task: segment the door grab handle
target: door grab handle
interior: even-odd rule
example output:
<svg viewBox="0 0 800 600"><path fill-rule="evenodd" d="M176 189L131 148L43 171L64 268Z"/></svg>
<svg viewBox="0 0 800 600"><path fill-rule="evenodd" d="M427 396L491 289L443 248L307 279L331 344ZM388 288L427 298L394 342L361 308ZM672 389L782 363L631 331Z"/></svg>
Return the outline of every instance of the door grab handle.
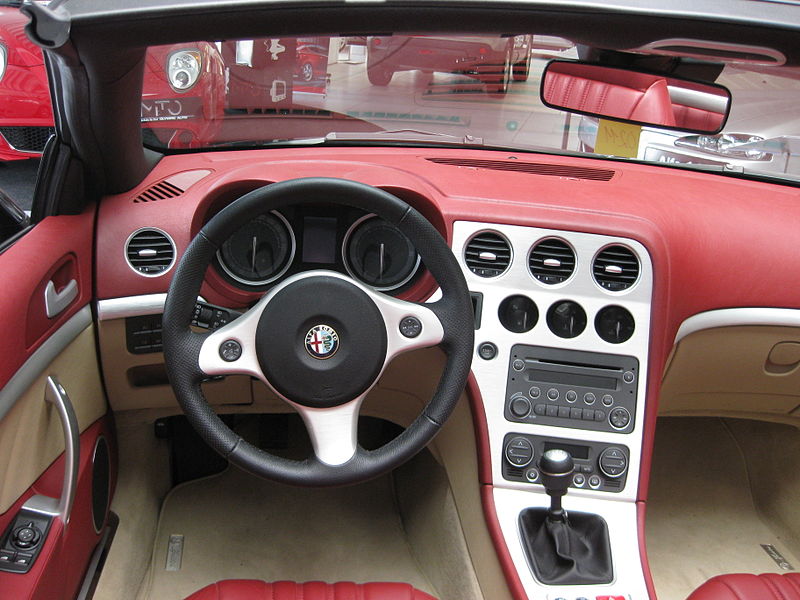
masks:
<svg viewBox="0 0 800 600"><path fill-rule="evenodd" d="M52 280L47 283L45 290L45 302L46 314L48 318L53 318L62 312L78 295L78 285L76 279L71 279L60 292L56 292L55 284Z"/></svg>
<svg viewBox="0 0 800 600"><path fill-rule="evenodd" d="M55 376L47 376L45 392L45 401L54 405L59 415L65 441L64 477L60 499L56 499L40 495L33 496L24 504L23 508L49 516L61 518L65 529L69 522L77 485L79 465L80 445L78 422L71 402L66 391Z"/></svg>

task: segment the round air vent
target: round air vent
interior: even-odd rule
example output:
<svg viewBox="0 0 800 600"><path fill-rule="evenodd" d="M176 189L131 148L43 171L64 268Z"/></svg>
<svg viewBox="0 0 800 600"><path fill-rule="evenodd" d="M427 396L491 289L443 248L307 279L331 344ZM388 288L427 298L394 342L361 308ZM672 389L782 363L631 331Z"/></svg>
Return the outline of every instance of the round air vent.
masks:
<svg viewBox="0 0 800 600"><path fill-rule="evenodd" d="M125 249L127 261L130 267L140 275L153 277L158 276L168 271L174 263L176 254L174 242L165 232L154 228L142 228L133 233L127 241Z"/></svg>
<svg viewBox="0 0 800 600"><path fill-rule="evenodd" d="M487 278L499 276L507 269L511 261L511 248L509 242L499 234L494 232L481 232L473 237L466 246L465 253L465 261L469 269L478 276Z"/></svg>
<svg viewBox="0 0 800 600"><path fill-rule="evenodd" d="M601 287L613 292L622 291L629 288L637 281L639 274L639 262L633 251L622 245L613 245L605 248L596 256L593 266L593 272L595 280Z"/></svg>
<svg viewBox="0 0 800 600"><path fill-rule="evenodd" d="M565 242L559 239L551 238L538 242L531 251L529 258L529 269L532 275L539 281L548 285L554 285L566 281L573 274L575 267L575 254L572 248Z"/></svg>

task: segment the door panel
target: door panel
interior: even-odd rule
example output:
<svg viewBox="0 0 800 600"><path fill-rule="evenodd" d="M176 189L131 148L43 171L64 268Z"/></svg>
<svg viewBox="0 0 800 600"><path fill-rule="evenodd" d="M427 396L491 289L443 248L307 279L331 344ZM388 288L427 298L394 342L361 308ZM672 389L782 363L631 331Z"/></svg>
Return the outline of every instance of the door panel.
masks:
<svg viewBox="0 0 800 600"><path fill-rule="evenodd" d="M19 526L20 509L34 507L33 515L54 514L43 541L37 544L38 554L27 573L0 572L0 598L64 600L75 598L93 551L102 537L103 527L96 531L92 514L92 488L94 449L100 436L107 440L114 458L113 432L99 370L92 313L90 303L93 294L92 273L94 207L78 216L47 217L0 256L0 279L3 283L0 305L0 441L0 550L14 549L10 559L14 561L28 553L12 547L5 535L11 526ZM58 502L65 490L65 422L57 404L45 400L49 376L59 381L69 398L79 439L76 459L70 463L77 472L72 509L68 515L60 513ZM114 486L113 461L110 479L103 479L102 487ZM105 522L106 505L102 504L100 519Z"/></svg>

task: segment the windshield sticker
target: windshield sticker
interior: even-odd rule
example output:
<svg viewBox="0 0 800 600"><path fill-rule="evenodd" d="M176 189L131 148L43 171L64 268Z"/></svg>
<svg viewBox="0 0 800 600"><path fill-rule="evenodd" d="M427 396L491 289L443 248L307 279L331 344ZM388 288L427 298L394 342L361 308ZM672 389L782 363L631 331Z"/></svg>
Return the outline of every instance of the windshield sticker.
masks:
<svg viewBox="0 0 800 600"><path fill-rule="evenodd" d="M628 158L636 158L638 154L639 140L641 130L641 126L600 119L599 124L595 152L599 154L610 155Z"/></svg>

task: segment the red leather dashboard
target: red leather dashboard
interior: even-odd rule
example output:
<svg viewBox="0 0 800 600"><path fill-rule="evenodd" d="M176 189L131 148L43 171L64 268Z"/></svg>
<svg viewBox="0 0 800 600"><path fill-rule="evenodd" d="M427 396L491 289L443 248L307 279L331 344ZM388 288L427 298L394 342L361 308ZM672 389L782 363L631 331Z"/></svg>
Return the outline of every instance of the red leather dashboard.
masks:
<svg viewBox="0 0 800 600"><path fill-rule="evenodd" d="M634 238L649 250L654 271L647 404L639 499L645 500L662 371L680 323L689 316L711 309L754 306L795 307L800 283L800 258L796 251L796 225L800 220L800 190L788 187L669 168L557 156L514 154L502 152L429 149L321 148L210 153L165 157L142 185L130 192L105 199L98 214L96 292L99 299L166 292L172 273L151 279L135 274L125 263L123 243L139 227L157 226L171 235L180 254L204 222L217 210L240 195L263 184L298 177L322 176L347 178L386 189L410 203L428 217L449 241L454 221L462 220L530 226ZM210 268L201 293L212 303L235 307L255 301L256 295L233 288ZM133 200L155 184L180 172L188 180L198 179L177 197L144 202ZM493 483L480 401L473 397L481 465L481 483L488 487ZM425 276L404 297L421 301L431 293L435 284ZM205 170L194 178L189 171Z"/></svg>

